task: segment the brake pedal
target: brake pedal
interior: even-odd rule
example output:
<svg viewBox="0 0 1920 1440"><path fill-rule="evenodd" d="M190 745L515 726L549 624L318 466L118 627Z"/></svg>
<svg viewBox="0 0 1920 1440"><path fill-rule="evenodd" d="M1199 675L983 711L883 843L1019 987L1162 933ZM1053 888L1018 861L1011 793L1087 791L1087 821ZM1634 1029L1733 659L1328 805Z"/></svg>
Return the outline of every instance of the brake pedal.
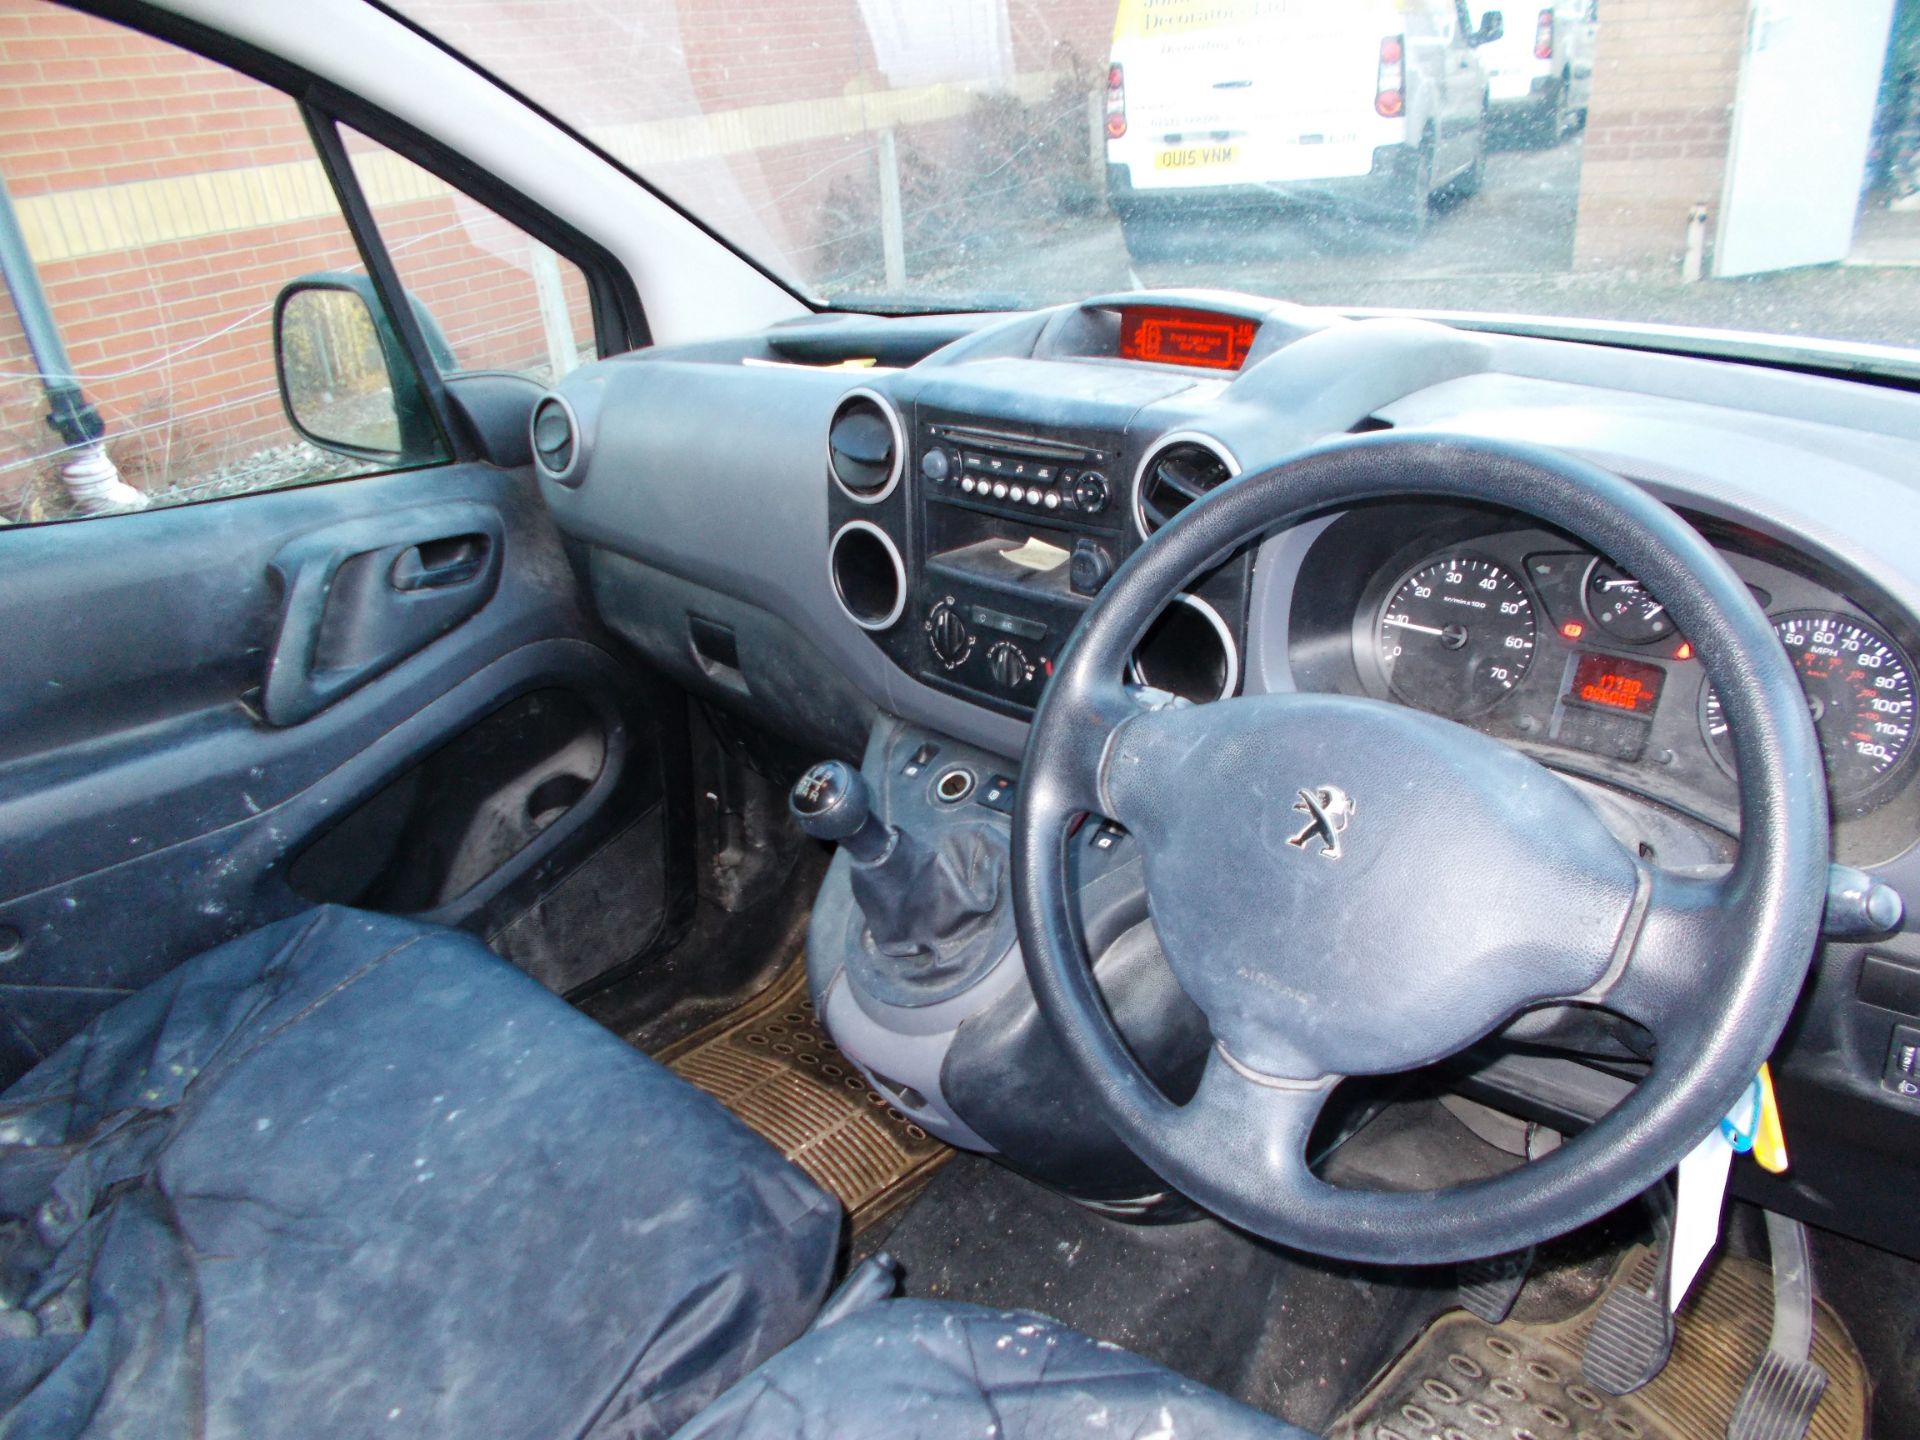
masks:
<svg viewBox="0 0 1920 1440"><path fill-rule="evenodd" d="M1673 1235L1671 1208L1664 1182L1647 1193L1654 1215L1655 1240L1650 1287L1624 1277L1608 1292L1586 1337L1581 1368L1589 1384L1611 1395L1622 1396L1644 1387L1665 1368L1674 1343L1674 1322L1670 1304L1671 1250Z"/></svg>
<svg viewBox="0 0 1920 1440"><path fill-rule="evenodd" d="M1804 1225L1768 1211L1766 1219L1773 1275L1773 1321L1769 1344L1743 1390L1727 1430L1728 1440L1805 1440L1816 1408L1829 1383L1825 1370L1810 1359L1815 1316L1809 1245Z"/></svg>
<svg viewBox="0 0 1920 1440"><path fill-rule="evenodd" d="M1457 1272L1458 1297L1463 1309L1489 1324L1498 1325L1510 1314L1531 1270L1535 1255L1534 1246L1522 1250L1459 1265Z"/></svg>

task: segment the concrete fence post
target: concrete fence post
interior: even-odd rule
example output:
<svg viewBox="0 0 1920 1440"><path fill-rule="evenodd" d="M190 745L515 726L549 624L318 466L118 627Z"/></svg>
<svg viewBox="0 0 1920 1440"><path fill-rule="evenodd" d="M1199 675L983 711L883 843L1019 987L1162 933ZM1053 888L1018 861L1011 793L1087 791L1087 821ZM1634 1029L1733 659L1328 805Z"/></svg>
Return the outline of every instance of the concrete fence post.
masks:
<svg viewBox="0 0 1920 1440"><path fill-rule="evenodd" d="M549 359L551 383L556 384L579 365L579 350L571 319L557 256L539 241L528 238L531 266Z"/></svg>
<svg viewBox="0 0 1920 1440"><path fill-rule="evenodd" d="M896 132L891 126L879 132L878 159L881 231L885 288L890 294L904 293L906 286L904 227Z"/></svg>

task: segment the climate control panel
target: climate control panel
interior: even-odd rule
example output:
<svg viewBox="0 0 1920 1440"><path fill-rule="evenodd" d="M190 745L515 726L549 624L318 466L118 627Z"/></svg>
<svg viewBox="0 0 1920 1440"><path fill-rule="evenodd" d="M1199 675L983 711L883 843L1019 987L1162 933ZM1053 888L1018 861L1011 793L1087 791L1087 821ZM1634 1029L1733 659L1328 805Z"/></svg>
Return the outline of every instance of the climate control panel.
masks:
<svg viewBox="0 0 1920 1440"><path fill-rule="evenodd" d="M1052 656L1066 630L1029 615L1014 615L990 605L972 602L950 592L939 596L929 608L923 626L931 676L1026 707L1035 704L1052 670Z"/></svg>

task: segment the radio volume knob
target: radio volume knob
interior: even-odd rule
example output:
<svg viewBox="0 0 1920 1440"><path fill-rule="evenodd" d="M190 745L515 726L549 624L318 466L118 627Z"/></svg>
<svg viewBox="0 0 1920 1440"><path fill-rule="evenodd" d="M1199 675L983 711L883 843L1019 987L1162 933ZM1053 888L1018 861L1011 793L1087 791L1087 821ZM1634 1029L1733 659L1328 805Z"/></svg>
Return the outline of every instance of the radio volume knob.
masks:
<svg viewBox="0 0 1920 1440"><path fill-rule="evenodd" d="M937 659L948 668L953 668L966 659L972 648L973 636L963 620L950 603L943 601L932 609L927 622L927 629L930 645Z"/></svg>
<svg viewBox="0 0 1920 1440"><path fill-rule="evenodd" d="M1081 476L1075 484L1073 490L1075 502L1081 511L1088 514L1096 514L1105 508L1111 498L1107 479L1098 471L1088 471Z"/></svg>

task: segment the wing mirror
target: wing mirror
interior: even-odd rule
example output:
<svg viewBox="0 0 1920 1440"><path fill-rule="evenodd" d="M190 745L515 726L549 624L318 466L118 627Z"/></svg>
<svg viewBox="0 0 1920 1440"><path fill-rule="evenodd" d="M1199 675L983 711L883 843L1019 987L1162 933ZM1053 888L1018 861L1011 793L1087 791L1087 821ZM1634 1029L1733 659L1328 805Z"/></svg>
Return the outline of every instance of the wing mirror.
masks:
<svg viewBox="0 0 1920 1440"><path fill-rule="evenodd" d="M1504 19L1503 12L1498 10L1490 10L1483 13L1479 26L1472 39L1472 45L1479 47L1496 42L1504 37Z"/></svg>
<svg viewBox="0 0 1920 1440"><path fill-rule="evenodd" d="M275 362L282 403L292 427L311 444L336 453L397 466L444 458L446 446L414 365L367 276L344 272L324 272L297 278L282 289L275 303L273 327ZM451 366L452 356L438 327L415 301L414 308L437 362Z"/></svg>

